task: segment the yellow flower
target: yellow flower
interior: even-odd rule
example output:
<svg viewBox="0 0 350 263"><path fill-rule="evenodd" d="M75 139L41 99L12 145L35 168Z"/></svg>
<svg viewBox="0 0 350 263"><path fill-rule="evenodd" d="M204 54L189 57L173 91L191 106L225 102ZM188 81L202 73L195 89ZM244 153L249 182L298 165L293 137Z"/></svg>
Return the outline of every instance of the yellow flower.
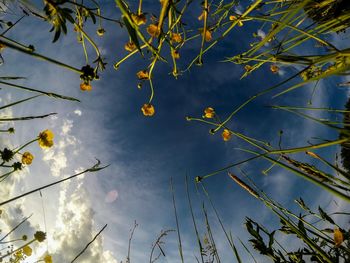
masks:
<svg viewBox="0 0 350 263"><path fill-rule="evenodd" d="M215 112L213 108L209 107L207 107L204 111L204 116L202 117L207 118L213 118L215 116Z"/></svg>
<svg viewBox="0 0 350 263"><path fill-rule="evenodd" d="M136 49L136 45L131 41L127 43L126 43L124 47L126 51L132 52L133 51Z"/></svg>
<svg viewBox="0 0 350 263"><path fill-rule="evenodd" d="M172 52L171 53L173 58L175 59L179 59L180 57L179 52L176 50L172 50Z"/></svg>
<svg viewBox="0 0 350 263"><path fill-rule="evenodd" d="M87 82L83 81L80 85L80 89L83 91L91 91L92 89L92 87L89 82Z"/></svg>
<svg viewBox="0 0 350 263"><path fill-rule="evenodd" d="M149 75L148 71L144 70L140 70L142 71L137 72L137 76L139 80L145 80L149 79Z"/></svg>
<svg viewBox="0 0 350 263"><path fill-rule="evenodd" d="M155 110L153 105L148 103L146 104L144 104L141 109L142 112L144 116L153 116L155 114Z"/></svg>
<svg viewBox="0 0 350 263"><path fill-rule="evenodd" d="M34 238L39 242L43 242L46 238L46 233L41 231L36 231L35 235L34 233Z"/></svg>
<svg viewBox="0 0 350 263"><path fill-rule="evenodd" d="M22 161L21 159L22 164L29 165L31 164L34 158L34 156L29 152L24 152L22 156Z"/></svg>
<svg viewBox="0 0 350 263"><path fill-rule="evenodd" d="M244 65L246 66L244 67L247 72L250 72L253 68L253 67L247 64L248 65Z"/></svg>
<svg viewBox="0 0 350 263"><path fill-rule="evenodd" d="M145 15L142 13L138 15L136 14L131 14L131 17L134 23L138 26L145 24L147 20Z"/></svg>
<svg viewBox="0 0 350 263"><path fill-rule="evenodd" d="M182 42L182 36L178 33L172 33L171 35L171 39L173 42L180 43Z"/></svg>
<svg viewBox="0 0 350 263"><path fill-rule="evenodd" d="M334 242L336 247L339 247L342 243L344 240L343 234L341 230L338 228L336 229L334 229Z"/></svg>
<svg viewBox="0 0 350 263"><path fill-rule="evenodd" d="M53 146L53 141L54 135L52 131L47 129L45 130L39 134L38 139L38 140L40 147L45 148L51 148L49 147Z"/></svg>
<svg viewBox="0 0 350 263"><path fill-rule="evenodd" d="M46 255L44 258L44 262L47 263L52 263L53 262L52 259L51 255Z"/></svg>
<svg viewBox="0 0 350 263"><path fill-rule="evenodd" d="M271 65L270 68L271 72L275 74L278 73L279 69L280 68L276 65Z"/></svg>
<svg viewBox="0 0 350 263"><path fill-rule="evenodd" d="M224 141L226 141L230 140L232 136L232 132L227 129L224 129L222 133L222 137Z"/></svg>
<svg viewBox="0 0 350 263"><path fill-rule="evenodd" d="M204 34L204 38L206 42L210 42L212 40L212 36L211 31L207 29ZM201 32L201 33L203 37L203 29Z"/></svg>
<svg viewBox="0 0 350 263"><path fill-rule="evenodd" d="M23 255L22 250L17 250L19 251L16 251L14 255L16 260L22 260L23 259Z"/></svg>
<svg viewBox="0 0 350 263"><path fill-rule="evenodd" d="M158 37L160 34L160 30L156 24L151 24L147 27L147 31L150 36L154 37Z"/></svg>
<svg viewBox="0 0 350 263"><path fill-rule="evenodd" d="M26 245L26 246L22 248L24 249L22 249L24 254L27 256L31 256L32 254L32 250L30 246Z"/></svg>
<svg viewBox="0 0 350 263"><path fill-rule="evenodd" d="M233 15L232 14L229 18L230 21L234 21L238 20L238 23L237 21L238 26L241 26L239 27L243 26L243 22L235 16Z"/></svg>

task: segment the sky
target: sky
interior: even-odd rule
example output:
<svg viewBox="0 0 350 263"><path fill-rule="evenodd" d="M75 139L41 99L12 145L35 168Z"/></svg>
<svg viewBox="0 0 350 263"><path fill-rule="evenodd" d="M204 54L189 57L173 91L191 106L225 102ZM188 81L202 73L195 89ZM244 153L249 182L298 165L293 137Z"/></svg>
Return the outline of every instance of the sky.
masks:
<svg viewBox="0 0 350 263"><path fill-rule="evenodd" d="M162 231L176 229L170 184L171 177L174 187L180 230L186 262L193 262L199 256L186 193L186 177L201 238L205 234L205 223L201 208L204 201L222 262L232 262L232 254L214 213L202 192L196 188L194 177L204 175L251 156L237 149L248 146L237 138L224 142L219 133L211 135L209 126L193 121L186 121L186 116L201 118L206 107L213 107L221 118L225 118L250 96L281 81L298 70L282 67L279 74L272 74L266 65L246 78L239 80L244 71L242 66L221 62L226 58L248 48L257 26L248 24L238 28L213 50L204 55L204 64L200 67L194 66L176 79L172 78L170 65L162 63L156 66L154 77L156 114L151 118L144 117L139 109L148 100L149 88L146 82L140 91L135 73L145 68L149 61L138 56L123 63L116 72L112 65L127 54L123 45L129 40L126 31L114 23L104 22L105 35L101 38L96 35L96 25L87 30L99 46L108 64L106 70L100 74L100 80L92 82L92 92L81 92L78 74L6 48L1 54L4 59L1 76L20 76L26 78L15 82L26 86L76 97L81 102L73 102L40 97L1 112L1 116L17 116L38 115L53 112L57 114L48 118L24 122L1 123L1 128L15 127L15 134L1 134L1 145L13 148L33 139L43 130L51 129L55 135L53 148L43 150L35 143L27 147L35 156L33 164L14 176L4 181L0 194L3 200L83 170L95 164L97 159L109 167L96 173L90 173L42 191L42 197L37 193L21 199L11 206L2 207L2 229L11 229L22 217L33 215L18 231L19 235L40 230L47 232L48 238L44 245L37 246L34 255L25 262L34 262L47 253L52 254L54 262L70 262L104 225L109 224L101 235L79 259L82 263L103 262L114 263L126 260L130 230L137 223L131 246L131 262L144 262L149 259L152 245ZM319 83L314 96L310 85L273 99L273 93L260 97L240 112L229 122L228 127L245 135L277 145L279 132L283 129L282 146L286 148L307 145L308 140L315 138L335 139L338 135L333 131L289 113L270 109L268 105L288 105L307 106L312 96L312 106L342 108L347 99L347 90L336 86L339 80L333 78ZM230 230L245 263L252 260L239 243L238 236L247 246L249 237L244 227L245 217L249 217L273 230L278 221L269 210L239 187L227 176L227 172L222 172L203 181L226 228ZM300 211L293 200L301 196L310 207L316 208L319 204L328 211L349 208L346 204L290 173L275 167L266 175L261 172L271 166L263 160L256 160L240 166L266 193L293 211ZM6 35L23 43L34 45L37 52L79 68L85 64L83 51L72 31L52 45L52 34L48 33L50 26L36 18L27 17ZM159 262L180 262L177 246L177 234L170 231L164 240L165 258L160 258ZM33 95L3 86L0 91L1 105ZM191 45L184 45L180 64L183 69L199 50L199 41ZM120 14L113 1L105 1L102 9L108 17L120 18ZM317 151L333 163L338 147ZM186 19L195 22L201 8L195 2ZM340 46L344 45L349 36L345 34L329 37ZM151 1L144 1L144 8L159 8ZM296 159L315 162L302 154L293 155ZM300 52L311 53L314 46L304 46ZM315 117L330 118L329 114L314 112ZM234 167L231 172L241 176L240 170ZM340 225L348 222L343 218L337 218ZM267 260L254 253L259 262ZM89 50L91 61L95 55Z"/></svg>

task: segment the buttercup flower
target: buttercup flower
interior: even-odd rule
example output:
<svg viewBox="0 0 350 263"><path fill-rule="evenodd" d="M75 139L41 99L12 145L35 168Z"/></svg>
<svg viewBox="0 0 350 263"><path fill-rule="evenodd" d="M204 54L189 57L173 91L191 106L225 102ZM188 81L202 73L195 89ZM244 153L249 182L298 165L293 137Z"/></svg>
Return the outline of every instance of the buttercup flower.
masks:
<svg viewBox="0 0 350 263"><path fill-rule="evenodd" d="M138 72L137 75L138 79L141 80L145 80L149 79L149 75L148 71L144 70L142 70Z"/></svg>
<svg viewBox="0 0 350 263"><path fill-rule="evenodd" d="M34 235L34 238L39 242L43 242L46 238L46 233L41 231L37 231Z"/></svg>
<svg viewBox="0 0 350 263"><path fill-rule="evenodd" d="M179 59L180 57L179 52L177 50L173 50L171 53L173 58L175 59Z"/></svg>
<svg viewBox="0 0 350 263"><path fill-rule="evenodd" d="M207 107L204 111L204 116L202 117L207 118L213 118L215 116L215 112L213 108L209 107Z"/></svg>
<svg viewBox="0 0 350 263"><path fill-rule="evenodd" d="M337 229L334 229L334 243L336 247L339 247L342 243L344 240L343 234L341 230L339 228L335 228Z"/></svg>
<svg viewBox="0 0 350 263"><path fill-rule="evenodd" d="M54 135L52 131L47 129L45 130L39 134L38 138L38 142L40 146L40 147L45 148L49 148L53 146L53 141Z"/></svg>
<svg viewBox="0 0 350 263"><path fill-rule="evenodd" d="M203 33L204 34L204 38L206 42L210 42L212 39L212 35L210 31L210 30L207 29L204 33L203 31L203 29L201 33L203 37Z"/></svg>
<svg viewBox="0 0 350 263"><path fill-rule="evenodd" d="M147 27L147 31L149 35L156 38L157 37L160 35L160 29L157 28L159 27L155 24L151 24Z"/></svg>
<svg viewBox="0 0 350 263"><path fill-rule="evenodd" d="M233 15L232 14L229 18L230 21L234 21L238 20L238 23L237 21L238 26L241 26L239 27L243 26L243 22L235 16Z"/></svg>
<svg viewBox="0 0 350 263"><path fill-rule="evenodd" d="M250 72L253 68L253 67L247 64L248 65L244 65L246 66L244 67L247 72Z"/></svg>
<svg viewBox="0 0 350 263"><path fill-rule="evenodd" d="M15 171L23 169L22 168L22 163L18 162L15 162L15 164L14 162L12 166Z"/></svg>
<svg viewBox="0 0 350 263"><path fill-rule="evenodd" d="M22 161L21 159L22 164L29 165L31 164L34 158L34 156L29 152L24 152L22 156Z"/></svg>
<svg viewBox="0 0 350 263"><path fill-rule="evenodd" d="M153 116L155 114L155 110L153 105L148 103L146 104L144 104L141 109L142 112L144 116Z"/></svg>
<svg viewBox="0 0 350 263"><path fill-rule="evenodd" d="M230 140L232 136L232 132L227 129L224 129L222 133L222 137L224 141L226 141Z"/></svg>
<svg viewBox="0 0 350 263"><path fill-rule="evenodd" d="M172 33L171 36L171 40L177 43L183 42L182 41L182 36L178 33Z"/></svg>
<svg viewBox="0 0 350 263"><path fill-rule="evenodd" d="M279 69L280 68L276 65L271 65L270 68L271 72L275 74L276 73L278 73Z"/></svg>
<svg viewBox="0 0 350 263"><path fill-rule="evenodd" d="M13 151L10 150L6 148L5 147L3 151L0 151L1 159L5 162L6 162L10 161L13 157L14 154Z"/></svg>
<svg viewBox="0 0 350 263"><path fill-rule="evenodd" d="M126 43L124 47L126 51L132 52L133 51L136 49L136 45L131 41L127 43Z"/></svg>
<svg viewBox="0 0 350 263"><path fill-rule="evenodd" d="M83 91L91 91L92 89L92 87L89 82L83 81L80 85L80 89Z"/></svg>
<svg viewBox="0 0 350 263"><path fill-rule="evenodd" d="M52 263L53 262L52 259L51 255L46 255L44 258L44 262L47 263Z"/></svg>
<svg viewBox="0 0 350 263"><path fill-rule="evenodd" d="M31 256L32 254L32 250L30 246L26 245L22 250L23 250L23 254L25 254L27 256Z"/></svg>
<svg viewBox="0 0 350 263"><path fill-rule="evenodd" d="M145 24L147 19L146 18L145 14L142 13L138 15L136 14L131 14L131 17L134 23L138 26Z"/></svg>

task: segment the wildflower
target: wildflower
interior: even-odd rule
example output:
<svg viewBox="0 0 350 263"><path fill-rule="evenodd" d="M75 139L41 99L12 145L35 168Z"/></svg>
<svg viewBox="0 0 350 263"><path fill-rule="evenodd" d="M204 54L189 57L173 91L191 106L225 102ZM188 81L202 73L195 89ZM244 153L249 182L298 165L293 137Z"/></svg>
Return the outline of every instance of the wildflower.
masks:
<svg viewBox="0 0 350 263"><path fill-rule="evenodd" d="M147 70L142 70L138 72L137 71L137 76L139 80L145 80L149 79L149 74Z"/></svg>
<svg viewBox="0 0 350 263"><path fill-rule="evenodd" d="M82 74L80 76L81 79L87 83L92 80L98 78L98 76L97 76L94 68L89 65L85 65L87 66L83 66L81 69Z"/></svg>
<svg viewBox="0 0 350 263"><path fill-rule="evenodd" d="M52 131L47 129L45 130L39 134L38 139L38 140L40 147L45 148L51 148L49 147L53 146L53 141L54 135Z"/></svg>
<svg viewBox="0 0 350 263"><path fill-rule="evenodd" d="M29 165L31 164L34 158L34 156L29 152L24 152L22 156L22 161L21 159L22 164Z"/></svg>
<svg viewBox="0 0 350 263"><path fill-rule="evenodd" d="M92 89L92 85L91 87L90 82L83 81L82 83L81 81L80 88L82 91L91 91Z"/></svg>
<svg viewBox="0 0 350 263"><path fill-rule="evenodd" d="M19 251L16 251L15 255L15 259L18 260L22 260L23 259L23 255L22 250L17 250Z"/></svg>
<svg viewBox="0 0 350 263"><path fill-rule="evenodd" d="M154 37L158 37L160 34L160 30L156 24L151 24L147 27L147 31L150 36Z"/></svg>
<svg viewBox="0 0 350 263"><path fill-rule="evenodd" d="M145 14L142 13L138 15L136 14L131 14L131 17L134 23L138 26L145 24L147 20Z"/></svg>
<svg viewBox="0 0 350 263"><path fill-rule="evenodd" d="M0 151L1 157L4 162L6 162L10 161L13 157L14 153L10 150L6 148L5 147L3 151Z"/></svg>
<svg viewBox="0 0 350 263"><path fill-rule="evenodd" d="M182 36L178 33L171 33L171 39L173 42L180 43L182 42Z"/></svg>
<svg viewBox="0 0 350 263"><path fill-rule="evenodd" d="M243 23L240 19L233 15L232 14L229 18L230 21L237 21L238 26L241 26L239 27L243 26Z"/></svg>
<svg viewBox="0 0 350 263"><path fill-rule="evenodd" d="M341 230L338 228L336 229L334 229L334 243L336 247L339 247L342 243L344 240L343 234Z"/></svg>
<svg viewBox="0 0 350 263"><path fill-rule="evenodd" d="M15 171L20 170L22 170L22 163L18 162L16 162L12 164L12 166Z"/></svg>
<svg viewBox="0 0 350 263"><path fill-rule="evenodd" d="M124 49L127 51L131 52L135 50L136 49L136 45L131 41L129 41L129 42L125 44Z"/></svg>
<svg viewBox="0 0 350 263"><path fill-rule="evenodd" d="M98 36L102 37L106 31L104 30L106 29L100 28L96 31L96 32Z"/></svg>
<svg viewBox="0 0 350 263"><path fill-rule="evenodd" d="M37 231L34 235L34 238L39 242L43 242L46 238L46 233L41 231Z"/></svg>
<svg viewBox="0 0 350 263"><path fill-rule="evenodd" d="M253 67L247 64L248 65L244 65L246 66L244 67L247 72L248 72L252 71Z"/></svg>
<svg viewBox="0 0 350 263"><path fill-rule="evenodd" d="M30 246L26 245L22 250L23 250L23 254L25 254L27 256L31 256L32 254L32 250Z"/></svg>
<svg viewBox="0 0 350 263"><path fill-rule="evenodd" d="M213 108L209 107L208 107L204 110L204 114L203 118L213 118L215 116L215 112Z"/></svg>
<svg viewBox="0 0 350 263"><path fill-rule="evenodd" d="M46 255L44 258L44 262L47 263L52 263L53 262L52 259L51 255Z"/></svg>
<svg viewBox="0 0 350 263"><path fill-rule="evenodd" d="M172 50L172 52L171 53L173 58L175 59L179 59L180 57L179 52L176 50Z"/></svg>
<svg viewBox="0 0 350 263"><path fill-rule="evenodd" d="M271 65L270 68L271 72L275 74L278 73L279 69L280 68L276 65Z"/></svg>
<svg viewBox="0 0 350 263"><path fill-rule="evenodd" d="M210 42L212 40L212 36L211 31L207 29L206 31L205 29L205 33L202 29L202 33L201 33L203 37L203 33L204 34L204 38L206 42Z"/></svg>
<svg viewBox="0 0 350 263"><path fill-rule="evenodd" d="M230 130L226 129L224 129L222 133L222 137L224 141L228 141L230 140L232 136L232 132Z"/></svg>
<svg viewBox="0 0 350 263"><path fill-rule="evenodd" d="M149 103L145 104L144 104L141 109L142 112L144 116L153 116L155 114L155 110L153 105Z"/></svg>

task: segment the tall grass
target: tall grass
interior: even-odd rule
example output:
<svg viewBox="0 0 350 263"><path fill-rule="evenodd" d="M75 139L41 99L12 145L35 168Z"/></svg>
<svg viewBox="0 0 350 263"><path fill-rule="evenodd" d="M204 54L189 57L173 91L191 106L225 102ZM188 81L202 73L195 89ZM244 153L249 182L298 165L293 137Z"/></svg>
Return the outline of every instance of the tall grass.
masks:
<svg viewBox="0 0 350 263"><path fill-rule="evenodd" d="M196 65L201 66L207 53L214 49L238 27L250 26L265 32L264 37L257 35L246 51L227 57L218 59L244 67L243 79L267 65L273 75L284 69L297 71L272 87L265 87L248 97L241 105L237 105L224 118L220 118L213 108L204 106L204 117L187 117L187 121L200 122L209 126L211 135L220 132L224 141L229 141L233 137L240 139L247 147L238 150L249 153L251 157L195 178L196 183L200 185L230 248L233 261L243 262L237 243L225 225L204 185L213 176L254 160L264 160L271 163L270 169L277 166L304 179L346 202L350 202L349 189L349 101L344 109L331 109L326 106L317 108L294 105L271 105L274 110L289 112L299 118L318 123L325 129L329 129L339 133L339 138L329 138L319 143L282 149L280 141L275 147L262 140L229 128L234 117L258 98L269 94L276 98L312 84L316 86L324 79L338 76L339 85L349 85L339 78L350 74L350 46L340 49L331 40L331 36L345 32L350 27L350 6L348 0L280 0L272 1L256 0L251 2L229 1L203 1L198 18L187 25L185 22L192 6L199 3L191 0L165 1L154 3L152 10L144 10L140 0L137 7L130 1L115 0L118 18L105 17L101 9L102 1L64 1L44 0L39 9L30 1L20 1L16 2L3 0L0 12L4 17L1 21L0 50L7 49L74 72L79 79L81 91L89 91L107 65L100 49L86 27L95 26L97 35L102 38L105 32L102 23L113 23L129 35L125 41L125 55L114 63L115 71L133 57L137 56L142 62L147 57L148 67L135 70L135 76L139 81L139 87L148 82L149 95L141 109L144 116L152 116L156 113L153 102L156 98L156 82L155 67L162 63L169 65L172 77L178 78ZM333 217L320 207L317 211L312 211L301 198L297 202L303 211L298 216L267 195L243 172L248 182L236 175L229 173L231 179L259 202L263 203L280 221L280 227L271 231L253 219L247 217L245 224L253 249L266 256L273 262L350 262L349 229L341 229ZM41 53L34 46L19 42L15 37L8 37L9 33L19 31L26 16L32 16L52 26L50 38L54 43L70 30L76 34L84 54L83 62L72 65ZM194 207L186 176L185 188L196 242L198 262L223 262L216 240L206 203ZM48 148L54 145L52 132L48 129L36 135L29 141L16 148L5 146L0 149L1 183L31 164L34 156L25 149L30 145L38 142L40 147ZM33 253L30 244L44 241L47 235L39 229L31 240L24 233L20 239L8 240L19 227L30 218L26 217L1 237L0 244L4 247L11 243L10 248L0 254L0 260L4 262L22 262ZM14 89L23 93L31 92L35 95L0 106L0 111L20 106L32 100L39 100L44 96L64 102L80 102L76 98L46 90L46 88L28 87L17 83L21 76L0 76L0 84L2 88L10 91ZM1 208L12 205L14 201L85 173L96 172L107 167L99 162L81 172L0 202ZM0 133L15 133L16 122L49 117L56 113L46 113L26 116L9 116L0 118L0 122L15 126L0 130ZM172 180L171 189L180 262L186 262L174 189ZM154 262L166 255L163 246L163 240L172 230L166 230L161 232L152 246L149 262ZM341 146L342 167L333 164L333 160L326 158L315 152L319 149L328 149L335 146ZM290 250L278 241L275 233L302 241L300 248ZM342 123L336 120L326 120L312 116L311 111L321 111L344 114ZM318 161L318 165L312 165L303 160L297 160L292 154L304 152ZM189 46L198 50L192 57L182 58L183 50ZM250 247L237 237L242 249L256 262ZM105 225L71 262L78 260L80 256L106 227ZM136 222L130 236L126 262L131 262L131 242L136 226ZM316 45L323 48L314 48L308 53L302 48L307 45ZM52 257L48 254L38 260L52 263ZM200 222L205 225L204 240L199 230ZM202 218L196 218L194 209L202 210ZM8 15L13 9L17 12L15 20ZM1 54L1 62L6 64L6 56ZM321 164L326 166L331 172L322 170ZM346 212L338 210L337 214L347 216ZM237 8L238 4L244 9L240 13ZM159 14L151 18L150 13ZM323 224L315 223L314 218Z"/></svg>

